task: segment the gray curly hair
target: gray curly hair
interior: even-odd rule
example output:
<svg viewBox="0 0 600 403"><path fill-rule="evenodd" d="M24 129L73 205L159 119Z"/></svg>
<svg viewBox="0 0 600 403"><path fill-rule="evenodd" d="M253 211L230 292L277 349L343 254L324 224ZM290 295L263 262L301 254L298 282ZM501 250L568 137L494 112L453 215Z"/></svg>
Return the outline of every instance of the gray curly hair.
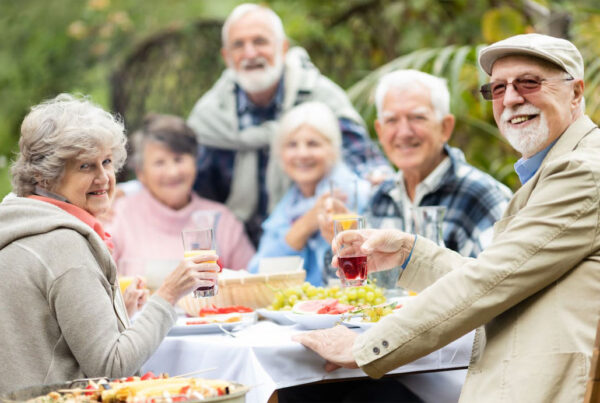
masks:
<svg viewBox="0 0 600 403"><path fill-rule="evenodd" d="M196 159L198 152L198 144L195 132L186 124L185 120L180 117L173 115L160 114L150 113L145 116L141 128L135 131L130 137L130 141L129 145L131 146L130 161L132 168L137 171L141 171L143 167L145 146L149 143L160 143L174 153L179 154L190 154Z"/></svg>
<svg viewBox="0 0 600 403"><path fill-rule="evenodd" d="M66 162L74 158L85 158L96 157L102 148L111 148L113 163L116 172L122 168L126 159L126 135L122 121L92 102L87 97L62 94L34 106L22 122L18 156L11 169L13 191L19 196L33 195L36 185L51 191L59 184L64 174Z"/></svg>

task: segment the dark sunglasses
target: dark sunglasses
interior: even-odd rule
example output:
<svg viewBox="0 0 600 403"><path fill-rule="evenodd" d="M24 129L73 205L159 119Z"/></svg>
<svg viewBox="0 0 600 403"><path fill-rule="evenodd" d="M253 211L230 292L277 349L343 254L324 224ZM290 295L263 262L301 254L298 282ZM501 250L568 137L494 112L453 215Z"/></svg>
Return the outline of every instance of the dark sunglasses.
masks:
<svg viewBox="0 0 600 403"><path fill-rule="evenodd" d="M544 79L536 77L524 77L522 78L518 78L509 83L505 81L497 81L482 85L480 91L484 99L491 100L499 99L503 97L509 84L512 84L514 88L520 95L524 95L536 92L540 90L543 82L548 81L569 81L573 80L573 77L565 78L552 78Z"/></svg>

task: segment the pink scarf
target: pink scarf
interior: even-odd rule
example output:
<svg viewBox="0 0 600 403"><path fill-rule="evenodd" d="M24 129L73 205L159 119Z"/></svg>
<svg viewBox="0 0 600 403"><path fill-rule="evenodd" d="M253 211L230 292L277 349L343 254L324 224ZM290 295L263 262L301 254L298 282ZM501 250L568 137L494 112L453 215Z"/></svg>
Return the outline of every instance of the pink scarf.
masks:
<svg viewBox="0 0 600 403"><path fill-rule="evenodd" d="M101 238L105 243L111 252L112 253L114 246L111 235L109 233L105 232L99 220L98 220L91 214L85 210L72 204L54 199L49 197L35 195L31 195L27 197L30 198L46 202L54 205L60 208L79 219L92 228Z"/></svg>

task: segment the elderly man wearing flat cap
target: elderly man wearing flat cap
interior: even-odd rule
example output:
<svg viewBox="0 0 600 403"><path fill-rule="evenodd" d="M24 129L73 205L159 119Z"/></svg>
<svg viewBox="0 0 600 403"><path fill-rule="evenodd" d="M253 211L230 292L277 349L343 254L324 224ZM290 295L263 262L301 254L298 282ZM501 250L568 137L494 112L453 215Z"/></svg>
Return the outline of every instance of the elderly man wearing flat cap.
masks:
<svg viewBox="0 0 600 403"><path fill-rule="evenodd" d="M401 286L421 292L397 312L360 335L342 327L298 335L298 340L324 357L329 369L360 366L368 375L377 378L394 368L410 362L439 348L483 324L486 337L476 334L470 367L459 402L583 402L590 366L594 339L600 311L600 130L584 113L582 56L570 41L537 34L515 36L486 47L479 54L480 67L490 76L490 82L481 87L482 96L493 103L494 115L501 133L523 157L514 165L523 185L511 199L502 219L495 224L493 242L475 259L463 257L420 237L394 230L346 231L334 239L333 247L350 242L369 256L369 270L380 270L400 264L406 265L400 280Z"/></svg>

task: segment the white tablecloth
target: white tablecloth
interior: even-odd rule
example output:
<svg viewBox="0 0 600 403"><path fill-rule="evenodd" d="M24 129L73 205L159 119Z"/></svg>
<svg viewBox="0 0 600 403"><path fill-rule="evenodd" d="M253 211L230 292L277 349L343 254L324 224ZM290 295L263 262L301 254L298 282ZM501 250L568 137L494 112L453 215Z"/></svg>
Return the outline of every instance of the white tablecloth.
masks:
<svg viewBox="0 0 600 403"><path fill-rule="evenodd" d="M143 366L142 372L151 371L155 373L166 372L173 376L203 369L217 367L213 370L197 376L202 377L224 379L241 383L253 387L247 396L247 402L266 402L276 389L328 379L354 378L367 376L361 369L340 369L330 373L325 372L323 359L300 344L291 340L292 335L306 330L297 325L289 326L281 326L269 321L261 321L236 333L236 338L220 333L166 337L155 353ZM402 373L448 369L467 366L470 358L473 335L469 334L443 348L389 373Z"/></svg>

